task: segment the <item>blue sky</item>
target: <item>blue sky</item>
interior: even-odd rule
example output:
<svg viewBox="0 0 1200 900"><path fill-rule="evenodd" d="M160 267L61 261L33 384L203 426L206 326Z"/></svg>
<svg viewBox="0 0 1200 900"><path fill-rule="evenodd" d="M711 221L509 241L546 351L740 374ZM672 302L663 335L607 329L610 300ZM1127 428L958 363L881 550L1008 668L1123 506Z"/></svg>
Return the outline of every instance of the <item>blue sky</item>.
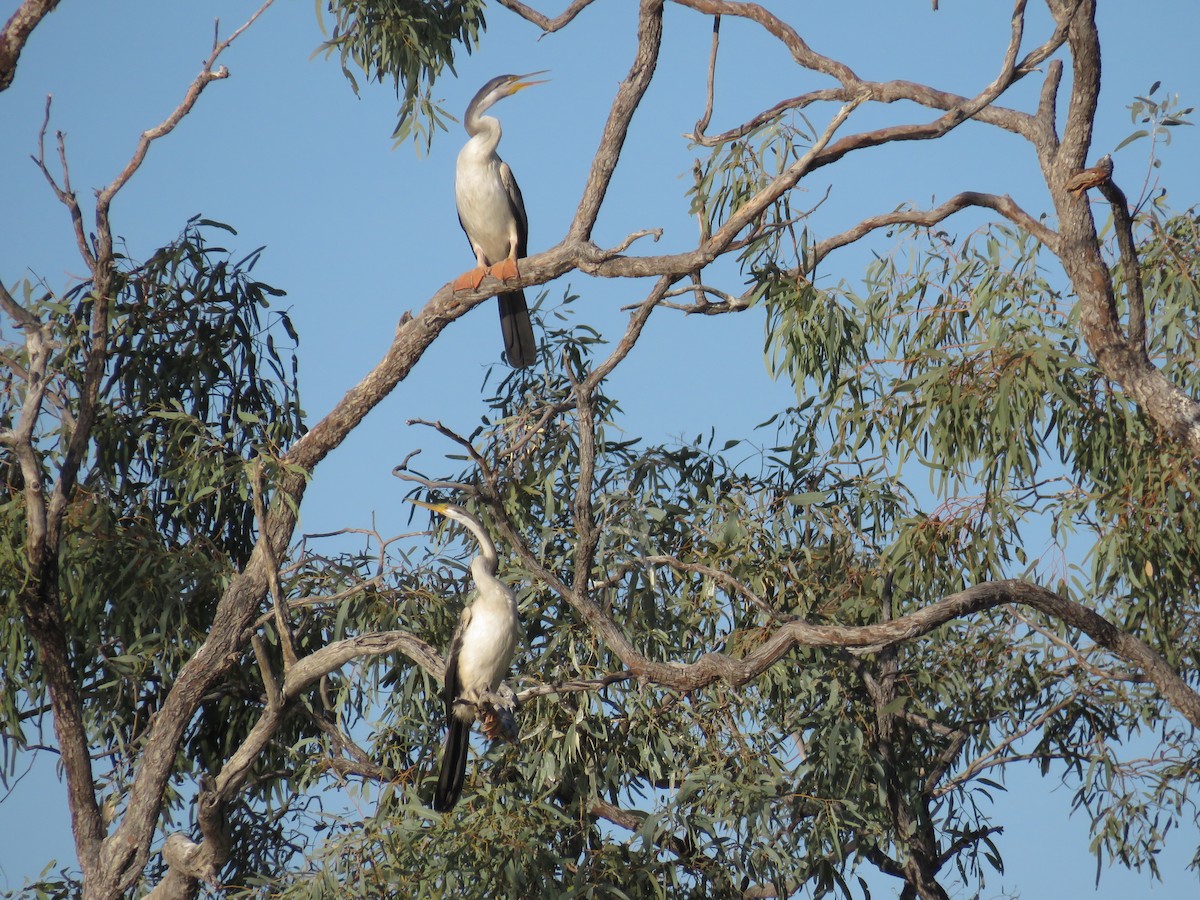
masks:
<svg viewBox="0 0 1200 900"><path fill-rule="evenodd" d="M113 205L113 219L132 256L142 257L171 238L196 213L232 224L240 234L226 243L242 253L267 245L256 275L288 292L285 302L300 332L302 395L310 417L320 417L384 352L399 318L473 263L453 208L453 164L464 135L455 124L424 158L390 140L397 102L388 88L366 84L356 98L333 60L310 57L320 38L311 1L281 0L222 57L232 76L210 86L176 132L154 145L144 165ZM50 129L65 131L73 185L85 200L126 165L139 133L161 121L177 104L210 49L215 17L223 35L242 23L257 4L118 0L89 4L67 1L38 28L21 59L15 85L0 95L0 166L6 221L0 248L0 277L8 284L33 272L59 290L83 273L66 215L31 162L48 93L54 96ZM506 129L501 151L520 180L531 220L531 253L556 244L573 214L611 98L630 61L636 4L601 1L561 34L547 36L496 7L480 51L457 60L458 77L440 81L436 93L457 116L481 83L497 73L550 69L551 80L495 108ZM490 303L458 322L431 348L414 372L319 471L303 508L303 532L374 523L386 534L406 529L401 486L387 473L414 448L425 447L425 461L443 448L426 430L404 425L411 418L437 419L468 432L483 412L485 367L500 356L499 324ZM660 439L717 430L718 438L740 437L794 398L792 386L770 380L763 364L762 314L687 318L662 310L612 384L633 432ZM814 49L848 62L863 78L924 80L970 94L995 76L1008 33L1007 5L944 0L935 14L927 0L807 4L798 28ZM662 60L594 236L599 245L613 245L640 228L666 229L654 252L687 248L697 233L685 199L694 155L684 138L702 112L711 22L682 10L669 9ZM1008 193L1035 215L1048 207L1032 153L1014 137L969 124L948 140L848 159L805 182L812 200L833 191L812 222L820 233L843 229L862 216L971 189ZM1200 65L1193 46L1200 31L1200 6L1168 0L1102 4L1105 78L1092 159L1112 150L1133 128L1125 105L1157 79L1191 105L1200 100ZM1028 896L1089 895L1095 871L1083 820L1066 820L1070 792L1047 781L1016 776L1014 791L997 805L1008 874L990 881L985 897L1008 887ZM786 96L825 85L748 26L725 20L713 132ZM51 757L46 756L1 807L0 888L18 886L50 856L71 858L66 816ZM621 307L641 299L645 284L595 281L575 273L546 287L549 308L569 290L581 294L576 314L615 341L625 325ZM1200 200L1196 130L1178 129L1158 176L1180 209ZM1178 835L1161 862L1167 882L1148 889L1159 900L1196 897L1197 875L1183 871L1200 835ZM1141 142L1116 153L1117 176L1133 195L1142 183L1148 144ZM869 249L855 248L829 260L821 272L827 283L856 278ZM1095 897L1124 898L1147 890L1144 877L1107 872ZM866 114L854 128L911 117L913 107L898 105ZM1030 105L1038 87L1033 78L1005 103ZM963 235L980 221L966 216L945 226ZM1027 40L1046 33L1044 18L1033 14ZM718 268L725 287L736 293L741 276ZM16 0L3 0L0 15L7 20ZM1046 823L1053 823L1055 843L1047 849Z"/></svg>

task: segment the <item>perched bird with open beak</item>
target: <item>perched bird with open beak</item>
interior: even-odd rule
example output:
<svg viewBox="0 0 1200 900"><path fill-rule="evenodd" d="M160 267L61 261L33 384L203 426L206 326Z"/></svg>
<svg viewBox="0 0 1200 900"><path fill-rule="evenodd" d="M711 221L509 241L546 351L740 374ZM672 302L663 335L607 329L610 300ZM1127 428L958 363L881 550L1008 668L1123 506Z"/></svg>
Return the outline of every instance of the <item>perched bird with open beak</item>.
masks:
<svg viewBox="0 0 1200 900"><path fill-rule="evenodd" d="M479 554L471 561L470 570L476 589L474 601L463 609L459 624L446 656L444 680L444 699L448 723L448 729L433 806L438 812L447 812L458 802L465 780L467 755L471 727L481 710L480 704L490 702L508 670L514 654L520 627L514 593L496 577L498 557L494 544L481 522L470 513L454 504L411 502L462 524L474 535L479 544Z"/></svg>
<svg viewBox="0 0 1200 900"><path fill-rule="evenodd" d="M522 195L510 168L496 153L502 134L500 121L482 114L495 103L543 80L527 80L543 72L534 72L526 75L501 75L488 81L469 103L464 118L464 126L470 137L460 152L456 164L455 195L460 224L467 236L476 259L476 268L460 276L451 285L454 291L478 288L488 274L504 282L520 276L517 261L528 254L528 223ZM529 367L536 361L537 350L523 290L499 293L498 301L507 362L514 367Z"/></svg>
<svg viewBox="0 0 1200 900"><path fill-rule="evenodd" d="M1113 163L1110 155L1106 154L1100 158L1094 166L1081 170L1068 179L1064 185L1065 189L1077 197L1081 196L1089 189L1100 185L1110 180L1113 172Z"/></svg>

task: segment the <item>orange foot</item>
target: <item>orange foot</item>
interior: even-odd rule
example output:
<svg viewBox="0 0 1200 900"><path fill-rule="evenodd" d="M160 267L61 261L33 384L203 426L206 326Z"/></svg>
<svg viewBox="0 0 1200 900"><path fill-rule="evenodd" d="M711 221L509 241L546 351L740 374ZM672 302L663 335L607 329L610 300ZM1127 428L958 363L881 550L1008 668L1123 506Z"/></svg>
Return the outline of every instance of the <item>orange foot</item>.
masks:
<svg viewBox="0 0 1200 900"><path fill-rule="evenodd" d="M478 717L481 723L481 729L489 741L495 741L497 736L501 730L501 724L498 716L494 710L490 708L484 708L479 711Z"/></svg>
<svg viewBox="0 0 1200 900"><path fill-rule="evenodd" d="M509 257L497 263L490 268L489 273L502 282L505 282L519 277L519 273L516 260L517 259Z"/></svg>
<svg viewBox="0 0 1200 900"><path fill-rule="evenodd" d="M466 290L473 290L478 289L488 271L486 267L478 267L474 269L464 273L456 278L452 284L452 291L455 292Z"/></svg>

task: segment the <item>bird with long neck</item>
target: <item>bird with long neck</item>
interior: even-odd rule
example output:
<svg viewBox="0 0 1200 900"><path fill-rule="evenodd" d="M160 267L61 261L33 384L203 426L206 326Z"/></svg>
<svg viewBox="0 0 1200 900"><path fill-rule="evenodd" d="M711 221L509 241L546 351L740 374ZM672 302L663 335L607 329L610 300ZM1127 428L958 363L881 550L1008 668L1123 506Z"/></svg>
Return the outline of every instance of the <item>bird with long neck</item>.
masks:
<svg viewBox="0 0 1200 900"><path fill-rule="evenodd" d="M492 79L483 86L468 105L464 118L464 126L470 137L458 155L456 167L455 192L459 221L469 241L476 259L476 267L455 279L452 285L454 291L477 289L488 274L503 282L519 277L518 260L528 254L528 221L521 192L509 166L499 157L497 150L502 134L501 122L483 114L498 101L530 86L544 82L527 80L541 72L525 75L502 75ZM523 290L499 293L498 300L507 361L514 367L528 367L536 361L537 350Z"/></svg>
<svg viewBox="0 0 1200 900"><path fill-rule="evenodd" d="M434 504L413 500L414 504L431 510L465 526L479 542L479 552L469 566L476 590L474 601L463 609L458 627L447 652L444 679L444 698L448 728L433 806L439 812L449 811L457 802L464 786L470 729L476 718L480 702L494 694L508 670L514 654L520 627L517 607L513 592L497 578L498 557L495 546L481 522L463 508L449 504Z"/></svg>

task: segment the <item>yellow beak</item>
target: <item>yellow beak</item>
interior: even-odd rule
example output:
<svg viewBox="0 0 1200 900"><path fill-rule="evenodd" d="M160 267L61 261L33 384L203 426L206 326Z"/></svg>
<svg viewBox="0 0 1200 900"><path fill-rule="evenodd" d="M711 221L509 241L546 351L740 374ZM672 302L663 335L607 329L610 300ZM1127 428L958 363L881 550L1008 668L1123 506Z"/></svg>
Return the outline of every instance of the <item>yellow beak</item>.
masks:
<svg viewBox="0 0 1200 900"><path fill-rule="evenodd" d="M540 79L531 81L525 80L537 75L544 74L551 70L541 70L522 75L514 76L514 80L510 85L508 90L509 96L523 89L538 84L545 83L550 79Z"/></svg>

